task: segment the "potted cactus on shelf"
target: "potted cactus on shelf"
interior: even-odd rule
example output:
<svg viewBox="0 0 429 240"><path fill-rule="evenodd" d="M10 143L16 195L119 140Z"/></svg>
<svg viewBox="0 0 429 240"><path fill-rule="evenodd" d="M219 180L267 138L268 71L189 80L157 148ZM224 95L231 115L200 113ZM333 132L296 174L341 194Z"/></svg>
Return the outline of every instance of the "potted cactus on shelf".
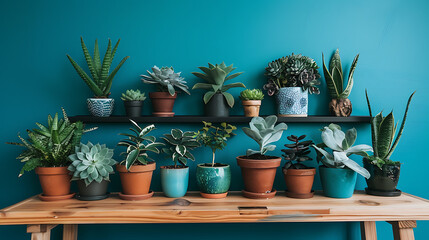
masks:
<svg viewBox="0 0 429 240"><path fill-rule="evenodd" d="M231 74L230 73L236 69L232 64L230 66L226 66L224 62L220 64L214 64L208 63L208 67L197 67L205 73L196 72L192 72L192 74L199 78L203 79L207 83L196 83L192 89L203 89L208 91L204 95L203 100L205 104L205 116L225 117L229 117L229 109L234 106L234 97L230 93L225 92L232 88L239 87L245 88L245 85L242 83L236 82L238 83L225 84L225 82L234 78L242 74L242 72Z"/></svg>
<svg viewBox="0 0 429 240"><path fill-rule="evenodd" d="M265 199L275 197L276 191L273 187L274 179L276 174L276 170L280 165L281 161L280 157L266 155L268 151L273 151L277 147L271 143L274 143L281 139L282 133L287 129L287 125L284 123L280 123L276 125L277 118L274 114L265 118L259 117L254 117L249 124L250 128L246 127L242 128L242 129L246 135L256 141L259 146L259 150L248 149L245 156L240 156L236 158L238 164L241 168L242 176L244 181L245 189L242 191L244 196L250 198L258 198Z"/></svg>
<svg viewBox="0 0 429 240"><path fill-rule="evenodd" d="M126 115L130 117L137 117L141 116L142 107L145 99L146 99L145 93L137 89L138 90L126 90L126 92L122 94L121 99L123 100L126 112Z"/></svg>
<svg viewBox="0 0 429 240"><path fill-rule="evenodd" d="M346 88L344 89L343 71L342 68L341 61L338 48L332 56L329 65L329 70L325 64L323 52L322 54L323 70L325 79L328 89L328 91L332 99L329 105L329 109L332 115L343 117L347 117L351 115L352 111L352 106L351 102L348 98L351 92L353 85L353 77L359 56L359 54L356 55L351 65L349 73L347 80Z"/></svg>
<svg viewBox="0 0 429 240"><path fill-rule="evenodd" d="M108 197L107 191L109 180L109 175L115 173L112 166L117 163L113 158L113 149L107 148L105 144L101 145L89 142L86 144L80 143L80 146L75 146L75 152L69 156L71 163L68 169L72 175L72 180L77 180L77 182L79 193L76 198L85 201L91 201L104 199Z"/></svg>
<svg viewBox="0 0 429 240"><path fill-rule="evenodd" d="M286 138L293 143L284 144L287 149L282 149L283 155L282 155L286 162L282 170L284 174L284 178L286 183L287 189L286 196L294 198L309 198L313 197L314 193L312 190L314 180L314 176L316 173L316 169L313 167L308 167L302 162L308 161L313 159L308 156L310 152L310 146L314 144L312 140L301 141L305 139L306 135L297 136L291 135Z"/></svg>
<svg viewBox="0 0 429 240"><path fill-rule="evenodd" d="M211 148L212 154L212 159L211 163L198 164L196 171L196 175L197 183L199 187L201 196L205 198L213 198L211 199L223 198L227 196L231 180L231 174L230 165L222 163L215 163L215 154L217 150L222 150L226 147L228 139L236 134L232 132L237 128L231 124L221 123L220 126L216 126L209 122L204 122L203 120L204 127L194 134L196 138L203 146Z"/></svg>
<svg viewBox="0 0 429 240"><path fill-rule="evenodd" d="M403 133L410 103L415 93L412 93L408 100L406 108L399 131L395 139L397 124L396 125L392 111L387 116L383 116L382 111L373 117L370 102L366 91L366 97L371 120L372 144L374 150L373 155L364 158L364 167L370 172L371 177L366 180L368 187L366 191L368 194L380 196L401 196L401 191L396 188L399 180L401 162L391 160L390 158L396 148Z"/></svg>
<svg viewBox="0 0 429 240"><path fill-rule="evenodd" d="M244 109L244 115L247 117L255 117L259 116L259 113L261 104L261 100L263 100L264 96L264 95L260 89L255 89L249 90L251 89L246 89L240 93L240 99L242 100L242 104Z"/></svg>
<svg viewBox="0 0 429 240"><path fill-rule="evenodd" d="M156 65L152 69L153 72L147 71L148 75L141 75L143 83L151 84L155 84L157 87L157 91L149 93L149 97L151 98L153 109L153 115L160 117L173 117L174 115L173 109L175 100L177 96L176 87L178 91L182 91L190 95L186 82L183 77L180 76L181 72L176 73L172 67L162 67L160 70Z"/></svg>
<svg viewBox="0 0 429 240"><path fill-rule="evenodd" d="M170 134L164 134L163 138L167 144L167 147L163 148L162 151L169 158L173 161L174 165L165 166L161 166L161 183L164 194L168 197L176 198L183 197L186 193L188 188L189 174L189 167L186 165L188 160L196 161L191 151L201 145L194 137L195 133L190 131L184 132L179 129L172 129Z"/></svg>
<svg viewBox="0 0 429 240"><path fill-rule="evenodd" d="M124 57L114 70L110 72L110 68L120 41L120 38L112 50L112 44L110 38L109 40L107 49L103 60L101 62L97 39L95 40L94 55L92 58L81 36L81 44L86 61L91 74L92 78L67 54L69 60L79 75L93 92L95 97L87 99L88 109L93 116L103 117L107 117L112 114L114 105L114 99L109 97L114 77L125 62L130 57L128 56Z"/></svg>
<svg viewBox="0 0 429 240"><path fill-rule="evenodd" d="M368 179L371 173L348 157L354 154L366 157L369 156L366 152L373 151L372 147L364 144L353 146L357 136L357 132L355 128L350 129L345 133L342 131L340 126L335 124L331 124L322 128L322 133L321 135L323 142L317 145L311 145L318 152L317 161L323 164L319 169L323 189L325 196L336 198L348 198L352 196L355 188L357 173ZM329 148L332 150L332 154L325 150L325 148Z"/></svg>
<svg viewBox="0 0 429 240"><path fill-rule="evenodd" d="M156 141L156 137L148 135L156 127L152 124L142 128L134 121L130 119L132 126L130 129L131 133L120 133L120 135L126 136L128 139L121 140L118 144L118 146L126 147L126 151L121 154L126 156L123 161L116 165L116 168L120 175L122 187L122 192L118 194L120 198L126 200L140 200L149 198L153 195L153 191L150 191L150 186L153 172L156 168L156 162L147 154L150 152L157 154L161 151L157 148L164 146L164 144Z"/></svg>
<svg viewBox="0 0 429 240"><path fill-rule="evenodd" d="M306 117L308 113L308 93L313 94L311 93L319 94L319 90L316 86L320 84L319 80L320 76L316 62L310 58L300 54L296 55L292 54L291 56L283 57L269 63L265 69L266 71L265 75L268 77L268 83L263 85L269 96L275 95L276 97L278 109L278 116L287 117Z"/></svg>

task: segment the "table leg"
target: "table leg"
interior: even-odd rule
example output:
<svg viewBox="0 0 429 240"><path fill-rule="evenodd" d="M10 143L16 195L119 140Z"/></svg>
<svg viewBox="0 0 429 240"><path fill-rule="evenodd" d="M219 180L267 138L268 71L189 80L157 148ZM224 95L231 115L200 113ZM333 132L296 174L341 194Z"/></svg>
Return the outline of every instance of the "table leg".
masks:
<svg viewBox="0 0 429 240"><path fill-rule="evenodd" d="M78 225L76 224L64 224L63 227L63 240L77 240Z"/></svg>
<svg viewBox="0 0 429 240"><path fill-rule="evenodd" d="M366 221L360 223L361 231L361 239L364 240L375 240L377 239L376 226L376 222L372 221Z"/></svg>
<svg viewBox="0 0 429 240"><path fill-rule="evenodd" d="M417 227L416 222L417 221L411 220L407 221L399 221L389 222L392 226L393 233L394 237L394 240L414 240L414 234L413 229Z"/></svg>
<svg viewBox="0 0 429 240"><path fill-rule="evenodd" d="M27 233L31 233L31 240L50 240L50 235L51 229L52 229L58 225L51 225L41 224L39 225L28 225L27 228Z"/></svg>

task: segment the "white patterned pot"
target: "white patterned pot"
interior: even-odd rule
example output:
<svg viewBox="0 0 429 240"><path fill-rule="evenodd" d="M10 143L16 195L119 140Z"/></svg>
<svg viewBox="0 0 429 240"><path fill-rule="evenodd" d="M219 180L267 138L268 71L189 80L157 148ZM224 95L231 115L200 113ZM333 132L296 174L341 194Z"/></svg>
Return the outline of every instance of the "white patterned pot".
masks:
<svg viewBox="0 0 429 240"><path fill-rule="evenodd" d="M280 88L276 96L278 109L278 116L285 117L306 117L308 113L308 90L303 91L301 87L283 87L285 88Z"/></svg>
<svg viewBox="0 0 429 240"><path fill-rule="evenodd" d="M88 98L87 101L88 108L91 115L99 117L108 117L112 114L114 105L114 99L112 98Z"/></svg>

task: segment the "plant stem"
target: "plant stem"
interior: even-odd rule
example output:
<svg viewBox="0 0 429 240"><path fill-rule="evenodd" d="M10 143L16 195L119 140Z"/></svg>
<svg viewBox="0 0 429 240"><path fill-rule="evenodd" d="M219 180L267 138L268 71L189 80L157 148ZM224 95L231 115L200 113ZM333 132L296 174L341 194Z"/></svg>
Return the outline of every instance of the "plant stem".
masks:
<svg viewBox="0 0 429 240"><path fill-rule="evenodd" d="M215 151L211 152L213 153L212 158L212 167L214 167L215 161Z"/></svg>

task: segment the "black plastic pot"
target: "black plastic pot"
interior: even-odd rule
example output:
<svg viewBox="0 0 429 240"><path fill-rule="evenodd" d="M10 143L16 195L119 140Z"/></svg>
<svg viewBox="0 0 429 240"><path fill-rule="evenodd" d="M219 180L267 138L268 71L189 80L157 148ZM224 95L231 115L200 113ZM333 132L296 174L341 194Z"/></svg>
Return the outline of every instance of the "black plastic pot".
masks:
<svg viewBox="0 0 429 240"><path fill-rule="evenodd" d="M369 160L364 159L364 167L368 170L372 177L366 180L368 186L367 193L372 195L387 196L399 196L401 192L396 188L399 180L400 172L400 165L385 165L380 168L370 163Z"/></svg>
<svg viewBox="0 0 429 240"><path fill-rule="evenodd" d="M230 108L225 98L222 93L215 93L207 104L205 104L205 115L207 116L220 117L228 117L229 115L229 110Z"/></svg>
<svg viewBox="0 0 429 240"><path fill-rule="evenodd" d="M126 109L126 115L130 117L140 117L141 115L143 103L143 101L124 101L125 111Z"/></svg>
<svg viewBox="0 0 429 240"><path fill-rule="evenodd" d="M78 180L77 183L79 192L76 198L80 200L87 201L92 201L104 199L108 197L107 190L108 185L108 181L104 180L99 183L95 181L91 182L87 187L84 181L85 180Z"/></svg>

